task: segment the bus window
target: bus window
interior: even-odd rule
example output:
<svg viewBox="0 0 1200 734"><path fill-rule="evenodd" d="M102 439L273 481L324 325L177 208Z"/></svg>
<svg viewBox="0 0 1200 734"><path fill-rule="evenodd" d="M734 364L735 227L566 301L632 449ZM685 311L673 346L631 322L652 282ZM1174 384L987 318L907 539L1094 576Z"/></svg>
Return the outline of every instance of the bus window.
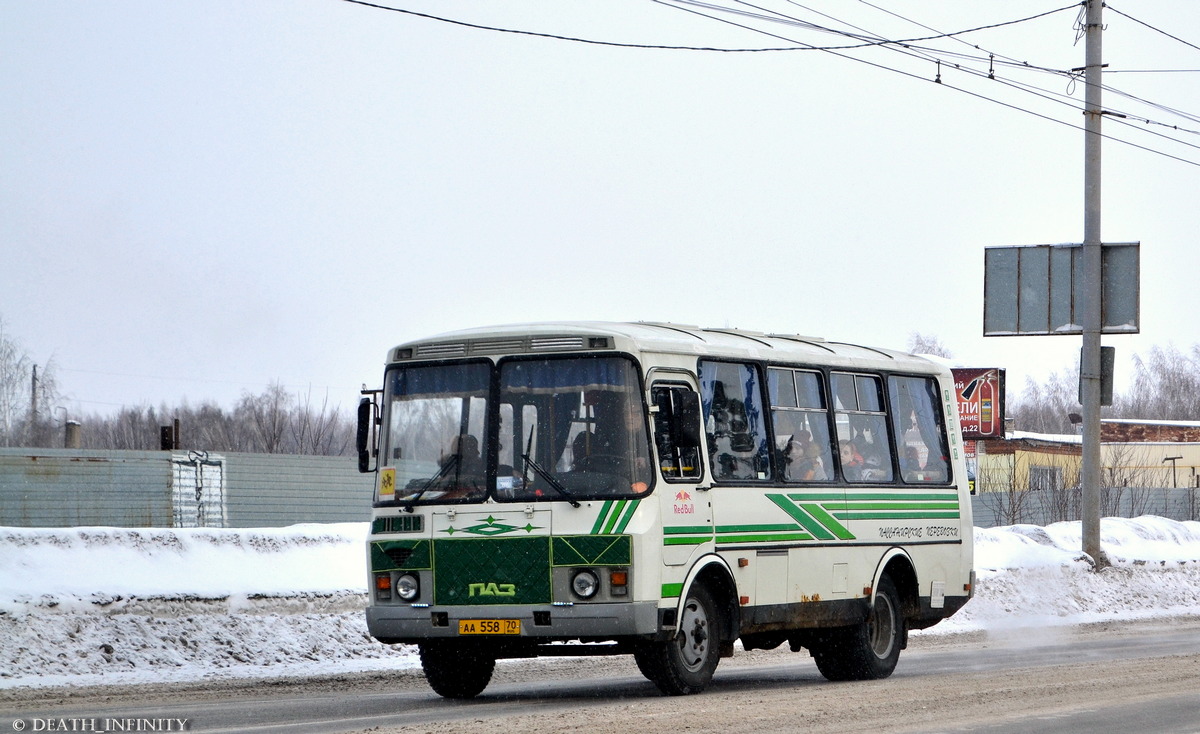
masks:
<svg viewBox="0 0 1200 734"><path fill-rule="evenodd" d="M768 371L768 380L779 470L783 481L792 482L824 481L832 479L833 465L828 414L820 373L771 367Z"/></svg>
<svg viewBox="0 0 1200 734"><path fill-rule="evenodd" d="M655 385L651 392L652 401L657 410L653 416L656 445L658 449L660 470L667 481L690 480L699 479L702 475L698 445L689 445L696 440L680 434L686 433L686 427L677 424L686 416L683 407L687 395L691 395L692 405L695 406L695 393L683 385Z"/></svg>
<svg viewBox="0 0 1200 734"><path fill-rule="evenodd" d="M504 500L569 500L634 496L648 492L653 482L644 406L636 365L626 358L563 358L517 359L502 362L499 367L499 423L496 498Z"/></svg>
<svg viewBox="0 0 1200 734"><path fill-rule="evenodd" d="M831 373L835 406L840 465L843 477L850 482L893 482L893 454L888 436L887 417L883 409L881 378L873 375Z"/></svg>
<svg viewBox="0 0 1200 734"><path fill-rule="evenodd" d="M701 396L710 461L713 477L718 480L734 481L770 479L771 470L764 413L762 409L758 374L753 365L702 360L699 365Z"/></svg>
<svg viewBox="0 0 1200 734"><path fill-rule="evenodd" d="M490 369L486 363L412 366L391 369L386 376L385 397L388 420L382 441L381 466L394 473L395 499L400 501L423 502L458 500L482 500L485 492L484 439Z"/></svg>
<svg viewBox="0 0 1200 734"><path fill-rule="evenodd" d="M889 378L889 391L894 433L901 448L900 460L901 478L906 482L947 482L950 478L945 426L939 404L937 383L933 378L893 376Z"/></svg>

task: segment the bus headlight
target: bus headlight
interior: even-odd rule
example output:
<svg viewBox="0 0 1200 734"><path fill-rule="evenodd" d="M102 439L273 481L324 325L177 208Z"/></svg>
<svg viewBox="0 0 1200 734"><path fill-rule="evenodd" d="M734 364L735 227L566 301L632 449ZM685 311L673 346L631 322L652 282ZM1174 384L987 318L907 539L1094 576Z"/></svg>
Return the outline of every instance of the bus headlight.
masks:
<svg viewBox="0 0 1200 734"><path fill-rule="evenodd" d="M411 602L419 596L420 590L419 580L414 574L404 574L397 578L395 584L395 590L400 599Z"/></svg>
<svg viewBox="0 0 1200 734"><path fill-rule="evenodd" d="M596 574L590 570L585 569L577 572L572 579L572 588L575 594L583 599L588 599L592 597L597 593L599 586L599 580Z"/></svg>

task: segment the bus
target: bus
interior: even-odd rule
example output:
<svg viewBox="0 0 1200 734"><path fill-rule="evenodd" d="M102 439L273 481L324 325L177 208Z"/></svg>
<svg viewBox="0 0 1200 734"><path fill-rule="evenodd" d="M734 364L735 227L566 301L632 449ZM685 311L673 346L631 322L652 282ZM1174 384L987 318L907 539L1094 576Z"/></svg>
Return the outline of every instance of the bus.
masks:
<svg viewBox="0 0 1200 734"><path fill-rule="evenodd" d="M357 444L360 471L377 473L368 543L368 633L383 643L417 645L424 674L437 695L472 699L487 687L498 659L631 654L639 670L665 695L697 694L709 684L720 659L740 649L805 648L828 680L876 680L892 674L910 631L927 628L957 612L973 595L972 516L953 380L947 367L914 355L816 338L658 323L563 322L471 329L401 344L388 351L382 390L365 390L359 406Z"/></svg>

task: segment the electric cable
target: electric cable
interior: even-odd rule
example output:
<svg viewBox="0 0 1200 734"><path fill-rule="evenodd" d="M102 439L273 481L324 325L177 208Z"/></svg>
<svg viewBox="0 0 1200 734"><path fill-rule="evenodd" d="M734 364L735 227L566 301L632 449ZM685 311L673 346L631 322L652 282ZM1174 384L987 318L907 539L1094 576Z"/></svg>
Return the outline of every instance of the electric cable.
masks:
<svg viewBox="0 0 1200 734"><path fill-rule="evenodd" d="M1052 122L1086 132L1083 126L988 96L984 94L942 82L939 75L936 82L956 91ZM803 42L765 30L701 12L692 7L684 7L673 3L681 2L693 6L700 5L694 0L653 0L654 2L727 24L781 40L799 44ZM1138 149L1187 164L1200 167L1200 162L1192 160L1112 135L1108 133L1100 133L1101 137ZM821 49L835 56L916 79L928 80L928 78L908 71L853 56L831 49ZM1178 144L1190 145L1174 138L1151 132ZM894 45L884 46L890 50L899 50ZM971 72L961 67L955 67L959 70Z"/></svg>
<svg viewBox="0 0 1200 734"><path fill-rule="evenodd" d="M942 33L930 27L861 0L865 4L936 33L936 35L910 39L890 40L790 0L791 4L860 31L867 35L841 31L760 7L744 0L736 1L759 12L750 12L699 0L651 0L656 3L792 44L784 47L732 48L615 42L477 24L361 0L342 0L349 3L476 29L596 45L632 48L740 53L792 51L824 51L845 59L927 82L929 77L839 52L878 47L901 53L926 63L938 63L939 72L935 81L959 92L1043 119L1080 130L1082 126L976 92L942 82L940 72L942 57L955 58L954 52L914 45L923 41L948 39L971 45L957 36L967 33L1026 22L1078 7L1078 3L1024 18L950 33ZM839 35L860 42L838 46L818 46L744 23L702 12L697 9L732 14L749 20L784 24L796 28ZM995 79L994 70L997 54L989 52L989 70L986 74L955 63L947 63L950 69L1002 82L1012 88L1048 101L1082 109L1071 95L1060 95L1027 83ZM1155 125L1190 134L1199 134L1194 131L1121 111L1106 109L1101 112L1133 128L1185 146L1200 148L1167 135L1137 127L1126 121L1131 118L1148 125ZM1002 66L1076 78L1073 72L1035 66L1000 54ZM1101 134L1104 138L1199 167L1200 163L1107 134ZM1147 102L1108 87L1104 88L1172 114L1181 114L1168 107ZM958 54L957 58L965 58L982 63L985 59ZM1055 99L1055 96L1066 96L1067 100Z"/></svg>
<svg viewBox="0 0 1200 734"><path fill-rule="evenodd" d="M1200 46L1194 44L1160 29L1143 21L1133 17L1113 7L1111 4L1105 3L1105 8L1127 19L1144 26L1149 29L1154 31L1185 45L1200 51Z"/></svg>

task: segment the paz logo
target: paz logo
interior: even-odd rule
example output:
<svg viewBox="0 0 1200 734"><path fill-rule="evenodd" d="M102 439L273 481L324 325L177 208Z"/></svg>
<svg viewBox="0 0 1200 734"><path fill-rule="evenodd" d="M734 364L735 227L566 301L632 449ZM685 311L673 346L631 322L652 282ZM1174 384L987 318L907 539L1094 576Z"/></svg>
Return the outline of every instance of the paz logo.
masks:
<svg viewBox="0 0 1200 734"><path fill-rule="evenodd" d="M516 595L515 584L498 584L494 582L488 583L472 583L468 585L469 596L473 597L478 596L502 596L507 597Z"/></svg>
<svg viewBox="0 0 1200 734"><path fill-rule="evenodd" d="M675 496L675 500L680 501L691 501L691 496L688 492L684 490L679 490Z"/></svg>

